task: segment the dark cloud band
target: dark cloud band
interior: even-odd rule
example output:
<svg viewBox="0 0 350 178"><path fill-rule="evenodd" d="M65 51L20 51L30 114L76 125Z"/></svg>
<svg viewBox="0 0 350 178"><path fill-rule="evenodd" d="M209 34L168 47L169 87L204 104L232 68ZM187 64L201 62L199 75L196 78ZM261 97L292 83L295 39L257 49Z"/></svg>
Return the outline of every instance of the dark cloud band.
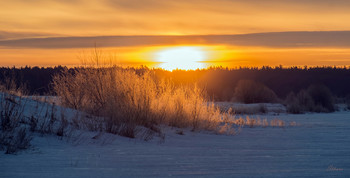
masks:
<svg viewBox="0 0 350 178"><path fill-rule="evenodd" d="M50 48L88 48L96 46L101 47L119 47L142 46L171 45L187 44L210 45L220 44L224 45L243 46L255 46L279 48L292 48L315 47L350 47L350 31L330 31L308 32L301 31L299 32L281 32L259 33L235 35L203 35L181 36L104 36L82 37L59 37L37 38L20 39L10 40L0 40L0 46L3 48L37 48L41 49Z"/></svg>

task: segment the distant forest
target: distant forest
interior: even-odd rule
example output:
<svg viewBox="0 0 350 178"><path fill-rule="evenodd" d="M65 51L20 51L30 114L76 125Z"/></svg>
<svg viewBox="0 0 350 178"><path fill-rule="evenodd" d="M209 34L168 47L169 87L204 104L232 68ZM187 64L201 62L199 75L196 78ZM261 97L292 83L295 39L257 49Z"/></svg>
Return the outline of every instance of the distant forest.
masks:
<svg viewBox="0 0 350 178"><path fill-rule="evenodd" d="M296 93L303 89L307 89L312 84L327 86L334 96L343 98L350 96L350 68L320 67L307 68L307 67L302 68L298 67L285 68L281 67L243 68L231 69L219 67L200 70L192 70L188 71L180 70L175 70L172 72L160 69L150 69L143 67L138 68L129 68L138 72L150 71L154 72L157 77L162 78L167 78L173 81L175 84L180 85L195 83L206 90L211 99L218 101L229 101L233 98L236 86L242 80L254 81L267 87L274 91L279 98L284 99L291 92ZM12 68L0 68L0 81L3 85L9 82L10 79L16 82L19 87L24 85L29 95L52 95L50 88L50 84L53 76L68 68L59 66L44 68L34 67Z"/></svg>

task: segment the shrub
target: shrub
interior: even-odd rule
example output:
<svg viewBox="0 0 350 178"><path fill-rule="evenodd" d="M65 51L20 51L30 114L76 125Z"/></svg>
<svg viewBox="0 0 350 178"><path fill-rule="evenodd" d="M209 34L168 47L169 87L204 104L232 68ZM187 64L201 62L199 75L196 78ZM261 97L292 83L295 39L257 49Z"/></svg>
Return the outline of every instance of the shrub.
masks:
<svg viewBox="0 0 350 178"><path fill-rule="evenodd" d="M24 109L22 101L22 98L7 94L8 93L1 93L0 100L1 100L0 107L0 126L1 130L6 131L12 130L17 127L18 127L22 118L23 113Z"/></svg>
<svg viewBox="0 0 350 178"><path fill-rule="evenodd" d="M314 109L314 103L311 97L307 91L303 90L302 90L296 95L292 92L289 94L288 95L286 99L287 107L287 112L295 114L299 114L304 113L308 111L313 111Z"/></svg>
<svg viewBox="0 0 350 178"><path fill-rule="evenodd" d="M316 106L314 111L317 112L334 112L335 110L334 99L331 92L326 86L322 85L312 85L308 88L308 92L312 99L313 99L314 103Z"/></svg>
<svg viewBox="0 0 350 178"><path fill-rule="evenodd" d="M30 147L30 143L32 139L26 128L21 128L17 127L16 129L10 131L2 132L0 135L0 147L2 144L4 148L5 146L5 154L13 154L19 151L20 150L26 149Z"/></svg>
<svg viewBox="0 0 350 178"><path fill-rule="evenodd" d="M277 97L275 93L270 89L264 85L260 83L254 82L256 81L246 80L242 80L240 81L239 81L236 88L235 89L235 96L236 100L237 100L244 103L268 103L275 102L277 101Z"/></svg>
<svg viewBox="0 0 350 178"><path fill-rule="evenodd" d="M285 101L287 105L287 112L297 114L308 112L333 112L335 111L335 107L333 98L331 93L328 88L322 85L312 85L306 90L302 90L296 95L292 92L287 96Z"/></svg>
<svg viewBox="0 0 350 178"><path fill-rule="evenodd" d="M302 107L302 111L313 111L315 107L314 101L312 97L311 97L309 92L304 90L301 90L297 95L298 104Z"/></svg>
<svg viewBox="0 0 350 178"><path fill-rule="evenodd" d="M1 93L0 98L1 103L0 104L0 149L5 149L7 154L11 154L15 153L20 150L28 148L30 145L31 137L28 133L27 129L22 126L23 118L24 107L25 103L23 101L21 97L14 96L7 93Z"/></svg>
<svg viewBox="0 0 350 178"><path fill-rule="evenodd" d="M103 125L101 128L106 131L112 133L133 138L137 135L139 126L147 128L155 132L160 132L159 125L163 124L175 127L190 127L194 130L217 130L221 121L220 111L212 104L207 104L205 97L204 92L195 85L176 86L169 81L161 81L157 80L154 74L147 70L138 73L134 70L117 67L96 67L77 68L73 72L67 70L60 74L55 76L53 82L53 88L57 95L60 96L62 103L66 106L84 111L97 117L101 117L99 124Z"/></svg>

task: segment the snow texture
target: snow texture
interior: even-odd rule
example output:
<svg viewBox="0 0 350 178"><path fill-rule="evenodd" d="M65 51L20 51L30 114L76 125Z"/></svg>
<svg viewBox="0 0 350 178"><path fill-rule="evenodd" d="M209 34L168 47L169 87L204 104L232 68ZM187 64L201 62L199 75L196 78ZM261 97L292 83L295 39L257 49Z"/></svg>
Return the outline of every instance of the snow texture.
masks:
<svg viewBox="0 0 350 178"><path fill-rule="evenodd" d="M234 136L222 135L184 130L184 135L175 134L178 129L168 127L164 131L166 136L164 141L157 137L147 142L140 139L131 139L109 134L102 134L84 131L80 131L70 138L61 139L56 136L34 134L31 149L20 152L16 155L7 155L0 151L0 178L24 177L29 178L45 177L50 178L65 178L82 177L87 178L106 177L350 177L350 112L346 111L326 114L311 114L295 115L281 114L276 116L271 114L250 116L271 119L277 118L289 122L295 121L298 126L281 128L275 127L267 127L243 128L239 134Z"/></svg>

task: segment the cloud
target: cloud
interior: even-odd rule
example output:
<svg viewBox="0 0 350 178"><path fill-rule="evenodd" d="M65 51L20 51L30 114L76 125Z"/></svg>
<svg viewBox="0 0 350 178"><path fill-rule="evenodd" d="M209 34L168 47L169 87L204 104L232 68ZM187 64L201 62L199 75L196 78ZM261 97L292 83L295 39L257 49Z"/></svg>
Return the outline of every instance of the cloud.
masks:
<svg viewBox="0 0 350 178"><path fill-rule="evenodd" d="M350 29L350 23L345 23L350 17L350 1L340 0L271 0L267 1L255 0L190 0L109 0L95 1L73 0L15 0L7 1L0 1L0 16L5 18L0 18L0 30L9 31L15 30L20 31L30 31L40 33L44 32L80 36L123 35L155 35L178 34L235 34L267 32L272 31L338 31Z"/></svg>
<svg viewBox="0 0 350 178"><path fill-rule="evenodd" d="M47 37L55 35L56 34L45 33L29 32L17 32L5 31L1 31L0 29L0 40L15 39L29 38L42 37Z"/></svg>
<svg viewBox="0 0 350 178"><path fill-rule="evenodd" d="M136 11L143 10L152 10L157 9L157 10L161 7L166 7L168 8L173 2L162 1L156 0L141 0L143 1L137 0L107 0L106 3L108 5L112 5L113 7L130 10L138 10Z"/></svg>
<svg viewBox="0 0 350 178"><path fill-rule="evenodd" d="M201 35L179 36L103 36L81 37L59 37L37 38L16 39L10 40L0 40L0 47L5 48L30 48L47 49L80 48L89 48L94 47L95 43L99 47L119 47L142 46L178 45L190 44L195 45L219 45L242 46L252 46L278 48L301 48L324 47L350 48L350 31L326 31L310 32L300 31L298 32L280 32L258 33L235 35Z"/></svg>

